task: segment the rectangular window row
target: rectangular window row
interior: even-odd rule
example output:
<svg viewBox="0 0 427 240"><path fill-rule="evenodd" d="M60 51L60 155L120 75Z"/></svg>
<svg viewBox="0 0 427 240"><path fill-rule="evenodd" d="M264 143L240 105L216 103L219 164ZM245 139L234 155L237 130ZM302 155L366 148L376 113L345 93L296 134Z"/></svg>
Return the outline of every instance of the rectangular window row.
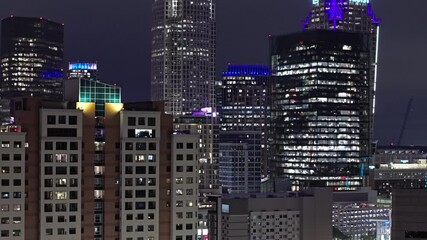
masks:
<svg viewBox="0 0 427 240"><path fill-rule="evenodd" d="M176 143L176 148L179 149L184 149L184 144L186 147L186 149L192 149L194 148L194 144L192 143L185 143L187 144L181 143Z"/></svg>
<svg viewBox="0 0 427 240"><path fill-rule="evenodd" d="M9 160L13 159L13 161L21 161L22 159L22 154L1 154L1 160L4 161L11 161ZM12 156L14 157L11 157Z"/></svg>
<svg viewBox="0 0 427 240"><path fill-rule="evenodd" d="M128 126L134 126L138 125L145 126L147 123L147 126L156 126L156 119L152 117L144 118L146 117L137 117L139 118L133 117L128 117Z"/></svg>
<svg viewBox="0 0 427 240"><path fill-rule="evenodd" d="M58 203L56 204L44 204L44 212L53 212L54 208L55 210L55 212L66 212L67 210L67 204L65 203ZM68 211L73 212L79 211L78 210L78 203L69 203L68 206Z"/></svg>
<svg viewBox="0 0 427 240"><path fill-rule="evenodd" d="M68 178L57 178L55 179L44 179L44 187L68 187L66 186L73 187L78 187L78 179L76 178L66 179Z"/></svg>
<svg viewBox="0 0 427 240"><path fill-rule="evenodd" d="M194 155L192 154L186 154L186 160L189 161L195 160L194 159ZM176 157L177 160L180 161L184 160L184 155L182 154L177 154Z"/></svg>
<svg viewBox="0 0 427 240"><path fill-rule="evenodd" d="M145 185L152 186L156 186L156 178L135 178L135 186L147 186ZM133 179L131 178L125 178L125 186L133 186Z"/></svg>
<svg viewBox="0 0 427 240"><path fill-rule="evenodd" d="M11 146L11 142L9 141L2 141L1 144L1 148L10 148ZM23 142L16 141L12 142L13 146L13 148L22 148L23 144L21 143Z"/></svg>
<svg viewBox="0 0 427 240"><path fill-rule="evenodd" d="M22 180L20 179L12 179L14 180L8 179L1 179L1 186L11 186L11 181L13 184L13 186L21 186L22 184Z"/></svg>
<svg viewBox="0 0 427 240"><path fill-rule="evenodd" d="M156 142L149 142L148 145L148 149L147 147L147 143L145 142L138 142L134 144L133 142L126 142L125 145L125 150L134 150L134 149L139 151L152 150L152 151L157 149L157 145Z"/></svg>
<svg viewBox="0 0 427 240"><path fill-rule="evenodd" d="M69 145L69 149L68 147L68 143L66 142L56 142L55 145L55 150L77 150L79 149L78 142L70 142ZM44 145L45 145L44 148L46 150L54 150L53 146L54 146L53 142L47 141L46 141Z"/></svg>
<svg viewBox="0 0 427 240"><path fill-rule="evenodd" d="M125 202L125 210L139 210L152 209L150 210L156 209L156 202L154 201L149 201L147 206L146 202L142 202L138 201L139 202Z"/></svg>
<svg viewBox="0 0 427 240"><path fill-rule="evenodd" d="M133 169L135 169L135 174L156 174L156 166L149 166L148 169L148 173L147 171L147 167L143 166L135 166L137 167L129 166L125 166L125 174L133 174Z"/></svg>
<svg viewBox="0 0 427 240"><path fill-rule="evenodd" d="M5 204L1 204L0 207L0 211L2 212L17 211L21 211L21 204L11 204L13 205Z"/></svg>
<svg viewBox="0 0 427 240"><path fill-rule="evenodd" d="M75 235L76 233L76 228L69 228L68 230L68 234L67 231L65 228L57 228L56 230L56 234L59 235ZM54 230L52 228L48 228L47 230L46 228L46 235L50 236L54 234Z"/></svg>
<svg viewBox="0 0 427 240"><path fill-rule="evenodd" d="M57 216L57 222L67 222L67 217L65 216ZM76 222L76 218L77 219L75 215L72 215L68 217L68 222ZM46 216L46 223L53 223L53 221L54 217L52 216Z"/></svg>
<svg viewBox="0 0 427 240"><path fill-rule="evenodd" d="M48 125L63 124L67 124L66 117L67 116L61 115L57 116L53 115L48 115L47 118L47 123ZM68 116L68 124L71 125L77 125L77 116Z"/></svg>
<svg viewBox="0 0 427 240"><path fill-rule="evenodd" d="M44 159L45 162L50 162L65 163L69 162L74 163L78 162L78 154L68 154L58 153L56 154L45 154Z"/></svg>
<svg viewBox="0 0 427 240"><path fill-rule="evenodd" d="M21 224L22 222L21 217L11 217L13 218L7 217L1 217L0 222L0 224Z"/></svg>
<svg viewBox="0 0 427 240"><path fill-rule="evenodd" d="M22 172L22 168L20 167L1 167L1 174L17 173L21 173Z"/></svg>
<svg viewBox="0 0 427 240"><path fill-rule="evenodd" d="M54 175L52 174L61 175L68 175L66 174L73 175L77 175L78 173L78 167L74 166L70 166L72 167L69 167L69 171L67 174L67 167L45 167L44 170L44 174L47 175ZM54 170L55 168L55 173L54 173L53 169Z"/></svg>
<svg viewBox="0 0 427 240"><path fill-rule="evenodd" d="M1 230L0 233L0 237L8 237L12 236L13 237L17 237L21 236L21 230L17 229L11 231L7 230Z"/></svg>
<svg viewBox="0 0 427 240"><path fill-rule="evenodd" d="M128 129L128 138L156 138L156 131L153 129Z"/></svg>
<svg viewBox="0 0 427 240"><path fill-rule="evenodd" d="M22 196L22 192L1 192L1 198L4 199L8 199L13 197L15 199L20 199ZM12 193L12 197L11 195Z"/></svg>
<svg viewBox="0 0 427 240"><path fill-rule="evenodd" d="M125 198L147 198L145 197L151 198L155 198L156 196L156 190L148 190L148 195L146 194L147 192L147 190L125 190Z"/></svg>
<svg viewBox="0 0 427 240"><path fill-rule="evenodd" d="M44 194L44 199L47 200L61 200L74 199L78 199L78 192L76 191L68 191L70 192L64 191L45 191Z"/></svg>
<svg viewBox="0 0 427 240"><path fill-rule="evenodd" d="M188 172L192 172L194 171L194 167L192 166L187 166L185 168L187 173ZM179 172L184 172L184 166L176 166L176 171Z"/></svg>

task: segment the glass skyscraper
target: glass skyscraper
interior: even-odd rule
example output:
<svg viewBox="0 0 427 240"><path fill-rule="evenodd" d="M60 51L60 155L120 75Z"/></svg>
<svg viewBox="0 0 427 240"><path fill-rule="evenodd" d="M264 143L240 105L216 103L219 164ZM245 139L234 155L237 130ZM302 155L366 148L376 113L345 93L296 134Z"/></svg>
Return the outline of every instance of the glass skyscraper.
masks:
<svg viewBox="0 0 427 240"><path fill-rule="evenodd" d="M227 71L223 72L223 76L221 94L221 105L220 116L221 120L220 143L220 181L225 188L230 192L237 193L247 193L260 192L260 187L263 164L266 163L267 135L267 130L269 114L269 90L270 68L266 66L242 65L229 65Z"/></svg>
<svg viewBox="0 0 427 240"><path fill-rule="evenodd" d="M165 112L176 117L187 115L206 107L215 107L215 97L214 93L215 81L215 47L216 41L215 6L211 0L155 0L152 7L153 20L152 21L152 41L151 72L152 76L151 85L151 100L156 101L165 100Z"/></svg>
<svg viewBox="0 0 427 240"><path fill-rule="evenodd" d="M294 190L310 187L332 187L336 190L354 190L362 186L365 172L367 167L366 160L370 153L370 91L371 87L370 76L370 36L366 34L335 31L317 30L312 30L301 33L271 37L270 52L273 78L271 100L271 161L275 176L290 178Z"/></svg>
<svg viewBox="0 0 427 240"><path fill-rule="evenodd" d="M62 82L63 78L63 62L64 28L63 24L58 23L42 18L38 18L16 17L12 16L2 20L1 39L1 63L2 69L1 92L1 96L6 99L22 96L40 96L49 99L62 100L63 96Z"/></svg>
<svg viewBox="0 0 427 240"><path fill-rule="evenodd" d="M312 29L317 29L334 30L351 32L364 33L369 35L370 41L370 82L370 118L371 138L373 134L375 107L375 99L377 76L378 50L379 39L380 21L376 16L372 8L371 0L313 0L312 5L312 10L304 23L304 28L309 30Z"/></svg>

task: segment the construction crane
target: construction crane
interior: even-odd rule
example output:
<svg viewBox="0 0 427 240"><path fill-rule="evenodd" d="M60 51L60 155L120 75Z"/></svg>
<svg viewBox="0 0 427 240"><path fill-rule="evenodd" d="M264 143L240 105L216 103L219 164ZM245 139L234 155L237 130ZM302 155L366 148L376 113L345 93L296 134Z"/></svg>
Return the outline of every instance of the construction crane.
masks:
<svg viewBox="0 0 427 240"><path fill-rule="evenodd" d="M404 133L406 128L407 122L411 109L413 101L413 98L410 98L408 103L404 117L403 125L402 125L401 129L397 143L397 146L400 146L401 143L403 138Z"/></svg>

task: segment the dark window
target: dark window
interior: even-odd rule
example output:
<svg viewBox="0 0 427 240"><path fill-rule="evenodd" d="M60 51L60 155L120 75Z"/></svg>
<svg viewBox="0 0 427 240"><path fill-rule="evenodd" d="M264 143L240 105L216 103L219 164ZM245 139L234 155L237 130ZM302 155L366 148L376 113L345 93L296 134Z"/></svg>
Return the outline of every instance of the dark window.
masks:
<svg viewBox="0 0 427 240"><path fill-rule="evenodd" d="M45 150L53 150L53 142L45 142Z"/></svg>
<svg viewBox="0 0 427 240"><path fill-rule="evenodd" d="M148 178L148 186L156 186L156 179L154 178Z"/></svg>
<svg viewBox="0 0 427 240"><path fill-rule="evenodd" d="M136 143L136 150L146 150L146 143L144 142L140 142Z"/></svg>
<svg viewBox="0 0 427 240"><path fill-rule="evenodd" d="M149 150L156 150L156 143L154 142L150 142L149 145Z"/></svg>
<svg viewBox="0 0 427 240"><path fill-rule="evenodd" d="M193 172L193 166L187 166L186 168L186 172Z"/></svg>
<svg viewBox="0 0 427 240"><path fill-rule="evenodd" d="M78 173L78 167L74 166L72 167L70 167L70 174L73 175L77 175Z"/></svg>
<svg viewBox="0 0 427 240"><path fill-rule="evenodd" d="M132 167L130 166L126 166L125 169L125 174L133 174Z"/></svg>
<svg viewBox="0 0 427 240"><path fill-rule="evenodd" d="M154 166L149 166L149 169L148 174L156 174L156 167Z"/></svg>
<svg viewBox="0 0 427 240"><path fill-rule="evenodd" d="M56 124L56 116L52 115L48 115L47 118L47 124Z"/></svg>
<svg viewBox="0 0 427 240"><path fill-rule="evenodd" d="M56 174L59 175L66 175L67 173L67 167L56 167Z"/></svg>
<svg viewBox="0 0 427 240"><path fill-rule="evenodd" d="M136 174L145 174L146 172L146 167L144 166L138 166L135 168Z"/></svg>
<svg viewBox="0 0 427 240"><path fill-rule="evenodd" d="M194 160L193 157L193 155L191 154L187 154L186 156L186 160Z"/></svg>
<svg viewBox="0 0 427 240"><path fill-rule="evenodd" d="M70 203L69 206L69 210L73 212L78 211L78 204L76 203Z"/></svg>
<svg viewBox="0 0 427 240"><path fill-rule="evenodd" d="M2 179L1 181L1 185L4 186L9 186L9 179Z"/></svg>
<svg viewBox="0 0 427 240"><path fill-rule="evenodd" d="M69 116L69 125L77 125L77 116Z"/></svg>
<svg viewBox="0 0 427 240"><path fill-rule="evenodd" d="M131 154L126 154L125 157L125 162L133 162L133 155Z"/></svg>
<svg viewBox="0 0 427 240"><path fill-rule="evenodd" d="M177 166L176 168L176 172L183 172L183 166Z"/></svg>
<svg viewBox="0 0 427 240"><path fill-rule="evenodd" d="M45 175L52 175L53 173L53 167L45 167L45 171L44 169L45 173Z"/></svg>
<svg viewBox="0 0 427 240"><path fill-rule="evenodd" d="M135 138L135 129L128 129L128 138Z"/></svg>
<svg viewBox="0 0 427 240"><path fill-rule="evenodd" d="M76 222L76 216L70 216L69 218L69 222Z"/></svg>
<svg viewBox="0 0 427 240"><path fill-rule="evenodd" d="M144 198L146 195L146 190L136 190L135 193L135 197L138 198Z"/></svg>
<svg viewBox="0 0 427 240"><path fill-rule="evenodd" d="M52 204L44 204L44 212L52 212L53 209Z"/></svg>
<svg viewBox="0 0 427 240"><path fill-rule="evenodd" d="M146 208L145 203L146 202L135 202L135 209L145 209Z"/></svg>
<svg viewBox="0 0 427 240"><path fill-rule="evenodd" d="M70 199L77 199L78 197L78 192L76 191L70 191Z"/></svg>
<svg viewBox="0 0 427 240"><path fill-rule="evenodd" d="M13 160L16 161L21 161L22 159L22 158L21 154L14 154L13 156Z"/></svg>
<svg viewBox="0 0 427 240"><path fill-rule="evenodd" d="M47 136L50 137L77 137L77 129L75 128L48 128L47 131Z"/></svg>
<svg viewBox="0 0 427 240"><path fill-rule="evenodd" d="M56 142L56 150L67 150L67 142Z"/></svg>
<svg viewBox="0 0 427 240"><path fill-rule="evenodd" d="M44 182L45 187L53 187L53 179L45 179Z"/></svg>
<svg viewBox="0 0 427 240"><path fill-rule="evenodd" d="M135 126L136 124L136 118L134 117L128 117L128 125L131 126Z"/></svg>
<svg viewBox="0 0 427 240"><path fill-rule="evenodd" d="M148 126L155 126L156 125L156 121L155 118L150 118L149 116L148 121Z"/></svg>
<svg viewBox="0 0 427 240"><path fill-rule="evenodd" d="M133 184L132 183L132 179L130 178L126 178L125 181L125 186L132 186Z"/></svg>
<svg viewBox="0 0 427 240"><path fill-rule="evenodd" d="M133 150L133 143L129 142L126 142L125 145L125 150Z"/></svg>
<svg viewBox="0 0 427 240"><path fill-rule="evenodd" d="M182 161L183 159L183 154L177 154L176 157L178 161Z"/></svg>
<svg viewBox="0 0 427 240"><path fill-rule="evenodd" d="M145 125L145 118L144 117L140 117L139 119L138 117L138 125Z"/></svg>
<svg viewBox="0 0 427 240"><path fill-rule="evenodd" d="M70 142L70 150L78 150L78 142Z"/></svg>
<svg viewBox="0 0 427 240"><path fill-rule="evenodd" d="M133 191L131 190L125 190L125 198L132 198L133 197L133 193L132 195Z"/></svg>
<svg viewBox="0 0 427 240"><path fill-rule="evenodd" d="M193 149L193 143L187 143L186 146L187 144L187 149Z"/></svg>
<svg viewBox="0 0 427 240"><path fill-rule="evenodd" d="M13 181L13 185L16 186L21 186L21 179L14 179Z"/></svg>
<svg viewBox="0 0 427 240"><path fill-rule="evenodd" d="M156 209L156 202L154 202L150 201L149 203L148 201L148 209Z"/></svg>
<svg viewBox="0 0 427 240"><path fill-rule="evenodd" d="M10 159L10 155L8 154L2 154L1 157L2 161L9 161Z"/></svg>
<svg viewBox="0 0 427 240"><path fill-rule="evenodd" d="M58 119L58 123L61 124L66 124L66 116L59 116Z"/></svg>
<svg viewBox="0 0 427 240"><path fill-rule="evenodd" d="M156 197L156 191L154 190L149 190L148 193L148 197L153 198L151 197Z"/></svg>
<svg viewBox="0 0 427 240"><path fill-rule="evenodd" d="M177 143L176 146L177 149L183 149L184 144L182 143Z"/></svg>

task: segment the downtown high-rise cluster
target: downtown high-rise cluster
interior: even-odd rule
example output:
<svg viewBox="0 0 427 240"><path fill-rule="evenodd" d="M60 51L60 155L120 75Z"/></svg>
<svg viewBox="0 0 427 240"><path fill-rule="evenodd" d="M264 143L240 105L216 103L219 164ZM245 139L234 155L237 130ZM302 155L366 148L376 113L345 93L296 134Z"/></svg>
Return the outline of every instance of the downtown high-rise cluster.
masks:
<svg viewBox="0 0 427 240"><path fill-rule="evenodd" d="M64 25L43 18L9 17L2 20L0 115L3 124L0 129L0 239L119 240L188 240L287 239L322 240L350 236L360 239L374 235L379 239L390 239L390 206L377 204L377 193L363 187L371 186L378 190L380 199L390 199L394 188L427 188L421 176L427 176L426 163L422 160L394 163L374 159L373 135L380 21L376 18L369 0L313 0L311 13L303 22L303 31L296 33L269 37L269 65L229 64L218 80L216 76L216 8L213 0L154 0L152 5L151 52L151 102L122 103L122 88L99 81L98 63L72 62L64 67ZM423 231L407 230L406 237L423 237ZM394 154L397 150L387 148L382 155ZM403 198L411 193L402 192L396 196Z"/></svg>

